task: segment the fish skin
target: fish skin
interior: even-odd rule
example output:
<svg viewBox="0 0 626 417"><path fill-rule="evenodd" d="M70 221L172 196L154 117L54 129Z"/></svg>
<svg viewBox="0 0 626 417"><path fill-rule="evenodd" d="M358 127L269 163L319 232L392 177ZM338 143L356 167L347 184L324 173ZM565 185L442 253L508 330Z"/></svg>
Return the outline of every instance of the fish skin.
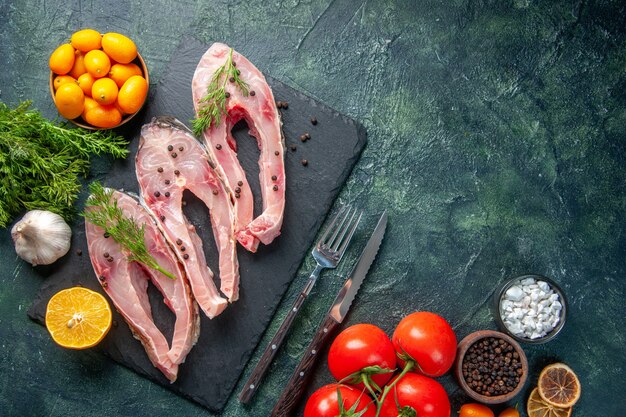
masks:
<svg viewBox="0 0 626 417"><path fill-rule="evenodd" d="M136 173L144 202L155 218L157 223L182 264L191 285L193 295L200 307L209 318L214 318L225 309L229 301L233 302L238 299L239 269L236 250L235 219L232 203L220 179L211 167L211 163L203 147L184 124L172 117L161 115L142 127L140 142L136 157ZM213 281L213 273L207 264L203 249L202 242L182 211L182 198L184 190L189 190L209 208L210 218L219 255L220 289L228 301L220 294ZM175 242L180 239L180 245Z"/></svg>
<svg viewBox="0 0 626 417"><path fill-rule="evenodd" d="M176 379L179 365L183 363L188 353L198 340L200 320L197 304L193 301L185 274L176 257L145 207L135 198L118 191L113 191L112 195L126 216L131 217L139 224L144 225L144 233L146 248L160 266L175 276L174 280L136 261L128 261L126 254L120 245L111 238L105 238L103 230L87 221L85 223L87 240L91 262L97 277L104 277L104 281L99 280L107 294L119 312L128 324L134 337L142 343L151 362L173 383ZM147 290L149 279L163 295L164 302L176 316L171 345L153 321ZM107 252L114 261L110 262L102 255Z"/></svg>
<svg viewBox="0 0 626 417"><path fill-rule="evenodd" d="M277 109L272 91L262 73L242 55L233 50L233 60L240 72L240 78L249 85L249 90L255 92L254 96L246 96L233 84L227 81L226 90L230 95L226 102L227 114L219 124L214 124L203 132L203 138L208 152L234 201L237 221L237 239L241 245L251 252L256 252L259 242L270 244L280 233L284 214L286 182L284 160L285 149L280 114ZM253 219L253 196L246 175L237 158L237 145L231 133L233 126L242 119L246 119L250 135L255 137L260 150L259 173L263 203L263 212L257 217ZM201 58L192 79L192 89L194 106L196 114L203 105L199 102L206 93L214 73L227 59L230 47L221 43L214 43ZM235 191L239 187L239 198L235 198Z"/></svg>

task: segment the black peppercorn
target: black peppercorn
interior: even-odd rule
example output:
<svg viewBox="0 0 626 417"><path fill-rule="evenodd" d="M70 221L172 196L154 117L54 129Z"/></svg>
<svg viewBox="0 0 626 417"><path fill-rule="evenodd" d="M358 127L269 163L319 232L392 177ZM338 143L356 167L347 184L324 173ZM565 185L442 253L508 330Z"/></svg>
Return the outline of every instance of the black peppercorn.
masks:
<svg viewBox="0 0 626 417"><path fill-rule="evenodd" d="M167 150L171 152L173 150L173 146L172 145L168 145Z"/></svg>
<svg viewBox="0 0 626 417"><path fill-rule="evenodd" d="M249 92L250 96L255 96L255 94L256 94L254 90L252 90Z"/></svg>

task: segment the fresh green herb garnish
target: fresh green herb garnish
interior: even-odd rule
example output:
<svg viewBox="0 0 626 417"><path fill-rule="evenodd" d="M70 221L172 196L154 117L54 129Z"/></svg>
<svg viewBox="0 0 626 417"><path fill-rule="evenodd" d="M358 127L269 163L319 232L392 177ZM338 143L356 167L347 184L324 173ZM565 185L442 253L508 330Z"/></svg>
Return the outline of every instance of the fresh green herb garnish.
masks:
<svg viewBox="0 0 626 417"><path fill-rule="evenodd" d="M249 85L239 77L240 73L232 59L233 49L231 48L225 64L218 68L215 72L207 89L207 94L198 103L203 105L199 110L196 118L192 122L193 131L196 136L200 136L204 130L208 129L214 124L218 127L222 115L227 115L226 102L227 97L225 88L228 82L234 83L242 92L243 96L248 96L249 90Z"/></svg>
<svg viewBox="0 0 626 417"><path fill-rule="evenodd" d="M91 194L87 200L86 205L87 209L82 213L87 221L103 229L106 234L125 249L128 253L127 258L130 261L136 261L162 273L172 279L177 279L174 275L162 268L152 256L148 252L144 241L145 225L139 227L132 217L126 217L118 205L116 200L112 198L113 191L105 189L97 180L89 185Z"/></svg>
<svg viewBox="0 0 626 417"><path fill-rule="evenodd" d="M0 101L0 227L6 227L15 215L24 210L42 209L57 213L69 221L75 213L74 204L81 189L79 177L88 174L90 155L110 154L115 157L122 158L128 155L127 142L124 138L111 132L93 131L77 128L67 128L65 124L54 123L42 116L38 111L29 109L31 102L26 100L13 109Z"/></svg>

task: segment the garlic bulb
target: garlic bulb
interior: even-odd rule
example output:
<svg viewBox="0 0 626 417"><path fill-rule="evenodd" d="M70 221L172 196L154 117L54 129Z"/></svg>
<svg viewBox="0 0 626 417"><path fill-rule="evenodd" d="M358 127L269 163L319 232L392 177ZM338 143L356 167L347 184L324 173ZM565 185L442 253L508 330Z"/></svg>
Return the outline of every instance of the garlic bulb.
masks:
<svg viewBox="0 0 626 417"><path fill-rule="evenodd" d="M71 230L62 217L57 214L48 211L36 210L31 210L24 217L13 226L11 233L18 256L34 266L51 264L68 252L70 247L71 234Z"/></svg>

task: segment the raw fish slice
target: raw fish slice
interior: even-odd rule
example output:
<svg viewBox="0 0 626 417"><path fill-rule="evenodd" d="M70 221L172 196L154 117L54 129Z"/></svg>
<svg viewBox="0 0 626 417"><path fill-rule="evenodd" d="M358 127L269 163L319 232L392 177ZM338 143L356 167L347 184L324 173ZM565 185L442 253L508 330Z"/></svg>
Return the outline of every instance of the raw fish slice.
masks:
<svg viewBox="0 0 626 417"><path fill-rule="evenodd" d="M102 229L86 221L86 233L90 257L95 272L103 288L127 323L133 334L143 345L152 363L172 382L176 380L178 368L199 337L199 318L197 306L191 297L184 273L175 255L145 208L135 198L114 190L113 197L126 216L132 217L137 224L144 225L144 232L146 248L162 268L177 277L173 280L158 272L137 262L129 262L120 245L111 238L105 236ZM165 337L153 322L147 290L149 278L163 295L165 303L176 316L171 349Z"/></svg>
<svg viewBox="0 0 626 417"><path fill-rule="evenodd" d="M189 190L199 198L210 209L210 217L216 244L219 254L219 266L221 285L221 290L231 302L238 298L239 271L236 251L235 220L232 204L222 184L211 167L203 147L182 123L172 117L158 117L142 128L139 147L136 158L136 172L144 201L155 217L159 226L181 261L189 279L194 297L207 316L212 318L220 314L227 306L227 302L220 294L213 281L213 274L206 261L202 243L193 226L189 223L182 210L182 199L184 190Z"/></svg>
<svg viewBox="0 0 626 417"><path fill-rule="evenodd" d="M227 116L222 115L222 120L204 131L203 136L210 157L216 164L216 169L225 180L227 189L235 203L237 219L237 240L247 249L255 253L259 240L265 244L269 244L280 234L285 203L285 186L284 145L282 136L280 115L276 107L273 94L262 73L242 55L233 50L233 61L240 72L240 78L248 84L250 92L254 91L254 95L244 96L241 90L233 83L226 82L226 90L230 95L226 100ZM234 125L241 119L245 119L250 129L250 134L256 138L260 153L259 161L261 190L263 201L263 212L253 220L253 196L245 174L237 158L236 144L230 133ZM192 82L193 101L197 113L203 104L198 102L207 94L207 89L216 70L227 61L231 47L220 43L214 43L202 57L196 69Z"/></svg>

